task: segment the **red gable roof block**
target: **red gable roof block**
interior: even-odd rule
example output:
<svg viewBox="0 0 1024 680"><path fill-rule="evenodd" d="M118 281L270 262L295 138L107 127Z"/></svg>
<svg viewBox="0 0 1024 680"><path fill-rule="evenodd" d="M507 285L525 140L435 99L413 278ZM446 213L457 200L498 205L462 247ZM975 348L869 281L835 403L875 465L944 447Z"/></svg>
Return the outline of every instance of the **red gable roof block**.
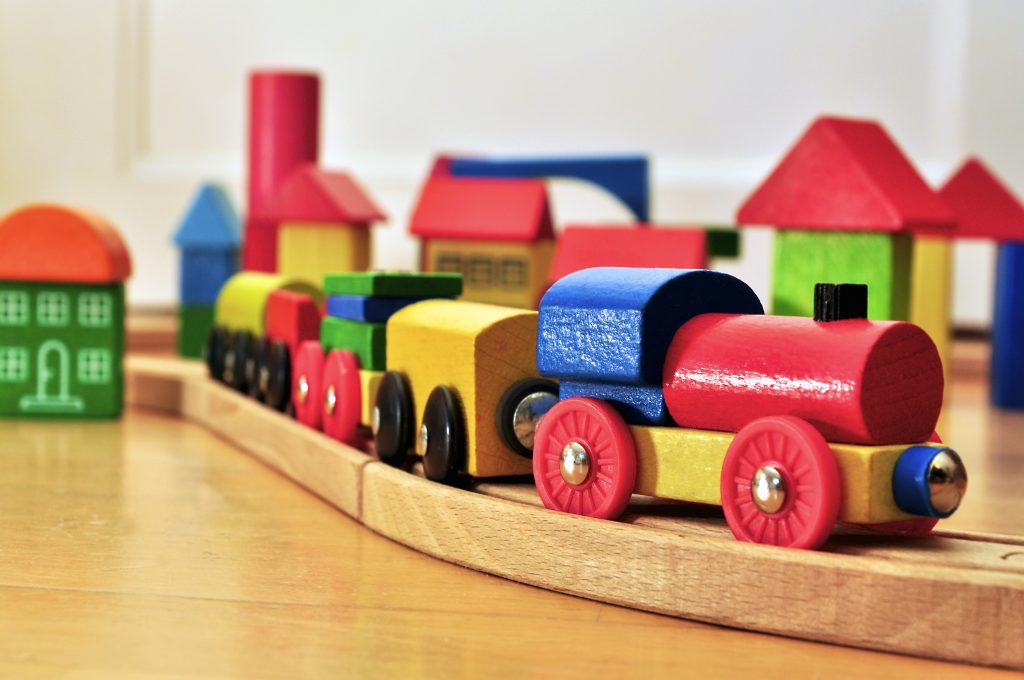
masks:
<svg viewBox="0 0 1024 680"><path fill-rule="evenodd" d="M739 209L738 218L739 224L759 224L787 228L872 231L937 230L951 229L956 219L951 211L924 181L885 130L876 122L830 117L824 117L815 121L767 178Z"/></svg>
<svg viewBox="0 0 1024 680"><path fill-rule="evenodd" d="M595 227L567 226L561 233L548 279L553 282L573 272L588 268L609 266L702 269L707 267L706 242L706 232L701 228L640 228L636 225L628 227Z"/></svg>
<svg viewBox="0 0 1024 680"><path fill-rule="evenodd" d="M1024 206L1005 184L978 159L971 158L948 180L939 193L956 214L959 222L956 235L966 238L985 238L1003 241L1024 241Z"/></svg>
<svg viewBox="0 0 1024 680"><path fill-rule="evenodd" d="M281 186L268 211L273 220L281 221L292 221L338 223L354 226L367 226L373 222L386 219L384 213L379 210L365 192L350 176L343 172L323 170L312 164L304 164L292 171Z"/></svg>
<svg viewBox="0 0 1024 680"><path fill-rule="evenodd" d="M503 241L531 241L554 238L545 182L533 180L431 177L425 184L411 219L411 233L419 237Z"/></svg>

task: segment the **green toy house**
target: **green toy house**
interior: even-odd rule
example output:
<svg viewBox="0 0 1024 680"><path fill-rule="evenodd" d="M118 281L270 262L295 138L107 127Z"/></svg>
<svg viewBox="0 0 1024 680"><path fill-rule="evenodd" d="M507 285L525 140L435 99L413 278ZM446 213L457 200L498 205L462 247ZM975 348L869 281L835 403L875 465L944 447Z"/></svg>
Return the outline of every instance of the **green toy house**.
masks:
<svg viewBox="0 0 1024 680"><path fill-rule="evenodd" d="M58 206L31 206L20 209L0 220L0 417L88 418L116 417L121 413L123 400L124 284L131 271L130 256L118 232L101 218L84 212Z"/></svg>

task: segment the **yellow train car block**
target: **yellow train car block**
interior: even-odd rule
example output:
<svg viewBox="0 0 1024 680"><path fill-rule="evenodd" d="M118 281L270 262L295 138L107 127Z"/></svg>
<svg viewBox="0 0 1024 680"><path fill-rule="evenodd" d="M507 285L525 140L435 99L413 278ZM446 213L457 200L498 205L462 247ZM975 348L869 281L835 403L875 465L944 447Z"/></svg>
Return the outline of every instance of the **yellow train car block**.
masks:
<svg viewBox="0 0 1024 680"><path fill-rule="evenodd" d="M318 286L312 284L303 278L279 274L246 271L233 275L224 285L218 295L215 305L215 324L227 327L230 331L247 330L257 336L262 335L264 331L264 315L267 298L275 290L284 289L311 296L318 304L322 304L323 295Z"/></svg>
<svg viewBox="0 0 1024 680"><path fill-rule="evenodd" d="M360 393L362 397L362 405L360 419L360 423L364 425L369 425L372 420L372 414L376 399L377 392L382 376L384 375L384 371L359 370L360 386Z"/></svg>
<svg viewBox="0 0 1024 680"><path fill-rule="evenodd" d="M426 243L423 261L425 271L463 273L463 300L531 309L535 309L546 286L554 250L554 241L547 239L530 242L499 242L441 239L431 239Z"/></svg>
<svg viewBox="0 0 1024 680"><path fill-rule="evenodd" d="M688 502L721 505L720 474L725 455L734 437L734 433L678 428L631 426L637 457L636 493ZM893 473L898 458L911 444L883 446L864 446L844 444L829 444L839 467L841 482L840 522L872 524L915 518L897 507L892 492Z"/></svg>
<svg viewBox="0 0 1024 680"><path fill-rule="evenodd" d="M538 316L536 312L462 301L428 300L408 306L392 316L387 323L387 346L388 368L403 375L410 385L417 432L422 420L424 406L431 391L440 384L451 388L461 405L467 434L467 472L474 477L486 477L531 474L532 460L517 455L502 440L496 427L496 414L499 401L506 389L519 380L538 376L535 363L535 353Z"/></svg>
<svg viewBox="0 0 1024 680"><path fill-rule="evenodd" d="M369 269L371 252L371 234L368 228L358 226L352 227L341 224L285 222L280 225L278 233L278 273L302 278L322 288L325 274L338 272L363 271Z"/></svg>
<svg viewBox="0 0 1024 680"><path fill-rule="evenodd" d="M945 373L948 378L951 346L951 317L953 260L952 243L950 239L937 236L917 236L913 243L911 278L911 293L909 309L909 321L923 328L937 345Z"/></svg>

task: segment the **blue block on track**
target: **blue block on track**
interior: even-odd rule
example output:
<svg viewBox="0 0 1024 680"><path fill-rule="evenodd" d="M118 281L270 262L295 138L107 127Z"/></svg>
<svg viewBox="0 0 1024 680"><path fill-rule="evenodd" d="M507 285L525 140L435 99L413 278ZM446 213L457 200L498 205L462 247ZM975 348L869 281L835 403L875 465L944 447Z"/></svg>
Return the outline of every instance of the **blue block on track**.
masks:
<svg viewBox="0 0 1024 680"><path fill-rule="evenodd" d="M327 297L326 309L328 316L363 322L384 323L396 312L409 305L430 298L422 297L387 297L348 295L331 295Z"/></svg>
<svg viewBox="0 0 1024 680"><path fill-rule="evenodd" d="M238 253L233 250L213 250L189 248L183 249L180 259L180 277L179 300L182 305L191 306L202 306L214 304L221 289L228 279L238 271Z"/></svg>
<svg viewBox="0 0 1024 680"><path fill-rule="evenodd" d="M753 290L739 279L725 273L700 270L601 267L578 271L559 280L545 293L540 306L536 365L542 375L577 381L613 383L628 385L661 385L664 355L675 333L685 322L698 315L711 312L763 314L763 307Z"/></svg>
<svg viewBox="0 0 1024 680"><path fill-rule="evenodd" d="M559 385L559 399L574 397L589 397L606 401L616 409L628 424L637 425L672 425L672 420L665 403L661 385L622 385L568 381L562 381Z"/></svg>
<svg viewBox="0 0 1024 680"><path fill-rule="evenodd" d="M998 249L993 320L991 339L992 345L990 379L992 403L998 407L1013 409L1024 409L1024 312L1024 243L1011 242L1000 244Z"/></svg>

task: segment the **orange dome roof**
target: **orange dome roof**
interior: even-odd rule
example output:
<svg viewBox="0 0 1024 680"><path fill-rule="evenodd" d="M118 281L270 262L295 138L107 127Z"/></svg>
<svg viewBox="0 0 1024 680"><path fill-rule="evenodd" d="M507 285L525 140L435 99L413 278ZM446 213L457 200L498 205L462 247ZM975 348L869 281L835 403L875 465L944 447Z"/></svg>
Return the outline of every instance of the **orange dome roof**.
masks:
<svg viewBox="0 0 1024 680"><path fill-rule="evenodd" d="M104 219L86 211L57 205L29 205L16 210L0 220L0 280L53 281L76 283L107 283L123 281L131 275L131 262L128 250L118 231Z"/></svg>

